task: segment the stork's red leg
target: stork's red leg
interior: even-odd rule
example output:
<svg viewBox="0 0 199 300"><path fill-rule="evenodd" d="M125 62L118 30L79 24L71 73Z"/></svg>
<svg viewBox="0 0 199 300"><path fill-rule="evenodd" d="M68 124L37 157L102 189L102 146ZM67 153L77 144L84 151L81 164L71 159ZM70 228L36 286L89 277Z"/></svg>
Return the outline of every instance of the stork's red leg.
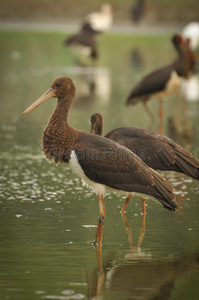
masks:
<svg viewBox="0 0 199 300"><path fill-rule="evenodd" d="M153 122L155 121L155 118L151 111L148 107L147 104L148 98L144 100L143 101L142 103L144 108L146 112L150 117Z"/></svg>
<svg viewBox="0 0 199 300"><path fill-rule="evenodd" d="M123 206L121 212L122 214L125 213L126 208L129 201L131 197L131 195L129 194L127 194L124 205ZM146 201L144 197L141 197L142 203L142 208L143 214L146 214Z"/></svg>
<svg viewBox="0 0 199 300"><path fill-rule="evenodd" d="M163 99L161 99L163 98L159 99L159 118L161 118L162 120L163 116Z"/></svg>
<svg viewBox="0 0 199 300"><path fill-rule="evenodd" d="M163 99L161 99L163 98L159 99L159 120L158 133L162 134L163 130Z"/></svg>
<svg viewBox="0 0 199 300"><path fill-rule="evenodd" d="M141 197L142 203L142 210L144 216L146 213L146 201L144 197Z"/></svg>
<svg viewBox="0 0 199 300"><path fill-rule="evenodd" d="M94 246L95 245L101 246L102 244L102 237L103 227L103 223L105 218L106 210L104 205L103 198L101 195L98 195L99 203L99 211L98 226L97 228L95 240L93 242Z"/></svg>

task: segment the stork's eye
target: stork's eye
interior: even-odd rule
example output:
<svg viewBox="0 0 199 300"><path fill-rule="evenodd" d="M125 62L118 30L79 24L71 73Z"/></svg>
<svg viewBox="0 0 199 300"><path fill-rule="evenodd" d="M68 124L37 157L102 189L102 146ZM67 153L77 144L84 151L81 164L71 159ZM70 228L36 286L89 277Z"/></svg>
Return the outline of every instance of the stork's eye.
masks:
<svg viewBox="0 0 199 300"><path fill-rule="evenodd" d="M58 81L55 85L56 88L57 86L57 89L60 85L60 83Z"/></svg>

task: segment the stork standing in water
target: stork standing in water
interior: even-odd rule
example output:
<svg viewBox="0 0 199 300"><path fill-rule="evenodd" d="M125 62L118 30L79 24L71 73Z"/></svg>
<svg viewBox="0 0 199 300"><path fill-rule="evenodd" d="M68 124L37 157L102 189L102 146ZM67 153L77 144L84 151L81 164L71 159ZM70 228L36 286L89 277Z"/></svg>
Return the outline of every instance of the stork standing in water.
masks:
<svg viewBox="0 0 199 300"><path fill-rule="evenodd" d="M90 56L93 66L95 65L98 59L99 55L98 51L97 38L98 35L107 31L111 28L113 21L113 17L112 8L110 4L106 3L101 6L101 10L102 11L89 14L84 20L81 26L80 32L77 34L72 35L68 37L65 41L65 45L71 47L74 51L79 53L85 56Z"/></svg>
<svg viewBox="0 0 199 300"><path fill-rule="evenodd" d="M187 150L171 140L165 136L152 131L147 130L134 127L121 127L113 130L106 134L105 137L112 140L122 144L136 154L140 156L145 163L151 168L156 170L173 171L182 173L194 179L199 180L199 161ZM97 113L91 116L91 133L102 136L103 128L103 118L101 114ZM124 213L127 205L132 195L128 194L122 209L121 212ZM143 207L143 213L145 213L145 199L146 198L142 197Z"/></svg>
<svg viewBox="0 0 199 300"><path fill-rule="evenodd" d="M54 160L56 164L61 163L67 163L71 168L85 183L93 189L98 196L99 202L99 217L98 226L94 243L100 245L102 244L102 235L103 223L106 211L104 206L103 197L107 190L127 194L142 194L157 199L163 206L169 210L175 211L176 206L173 188L165 178L155 171L145 165L141 159L128 149L109 139L81 131L71 127L68 121L70 108L75 98L76 90L74 83L69 77L62 77L55 80L47 91L37 100L25 110L23 114L28 113L50 98L58 98L56 107L44 131L42 139L42 146L43 152L48 160Z"/></svg>
<svg viewBox="0 0 199 300"><path fill-rule="evenodd" d="M163 107L162 109L163 102L163 98L170 95L174 93L178 93L181 85L184 79L188 78L194 73L197 56L190 49L189 45L181 36L177 34L173 36L172 41L178 53L178 58L172 63L156 70L151 73L143 78L132 90L127 98L126 103L128 105L134 105L141 101L149 116L150 115L154 120L154 116L147 106L147 102L153 97L157 97L160 101L159 108L159 116L162 120L163 114Z"/></svg>

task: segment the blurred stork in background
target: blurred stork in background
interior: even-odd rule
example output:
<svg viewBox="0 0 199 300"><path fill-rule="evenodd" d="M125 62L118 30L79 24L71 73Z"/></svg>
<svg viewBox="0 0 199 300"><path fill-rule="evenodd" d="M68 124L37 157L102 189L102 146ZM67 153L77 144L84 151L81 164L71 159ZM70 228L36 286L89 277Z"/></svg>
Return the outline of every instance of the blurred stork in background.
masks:
<svg viewBox="0 0 199 300"><path fill-rule="evenodd" d="M65 45L71 47L74 52L78 53L78 55L82 56L88 56L91 58L93 66L94 66L97 61L98 57L98 50L96 36L91 30L81 30L80 33L69 36L65 41ZM81 60L78 60L78 65L83 66L83 64Z"/></svg>
<svg viewBox="0 0 199 300"><path fill-rule="evenodd" d="M130 13L131 14L131 18L134 23L138 24L139 22L143 17L145 13L146 5L145 0L137 0L135 4L134 3Z"/></svg>
<svg viewBox="0 0 199 300"><path fill-rule="evenodd" d="M111 28L113 22L113 18L112 7L110 4L106 3L101 5L101 10L98 12L91 13L87 15L80 26L80 30L78 34L70 35L65 41L65 45L70 47L77 52L86 56L90 56L90 57L94 66L97 61L98 57L98 51L97 38L98 34L101 34L107 31ZM81 61L79 64L82 65Z"/></svg>
<svg viewBox="0 0 199 300"><path fill-rule="evenodd" d="M197 58L194 52L190 51L189 43L187 43L180 35L176 34L172 37L172 42L178 53L178 57L174 61L168 65L162 67L155 70L143 78L133 89L129 94L125 104L130 105L135 105L141 101L147 113L148 113L154 122L154 118L155 119L152 113L147 106L147 102L152 98L155 97L159 99L159 118L160 122L159 133L162 133L163 104L163 98L170 95L179 93L181 85L184 79L188 79L195 71L196 60Z"/></svg>

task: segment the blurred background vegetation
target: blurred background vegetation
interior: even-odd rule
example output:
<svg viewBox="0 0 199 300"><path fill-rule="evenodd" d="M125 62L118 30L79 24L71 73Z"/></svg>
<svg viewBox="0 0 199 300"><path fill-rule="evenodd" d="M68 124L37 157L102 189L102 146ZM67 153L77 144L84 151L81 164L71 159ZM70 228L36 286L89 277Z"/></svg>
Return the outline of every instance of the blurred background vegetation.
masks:
<svg viewBox="0 0 199 300"><path fill-rule="evenodd" d="M112 4L114 15L114 24L120 23L127 24L131 22L130 17L128 19L129 12L129 8L136 2L131 0L111 0L107 1L93 0L36 0L32 1L28 0L0 0L0 21L20 21L25 20L33 22L53 22L57 23L70 22L75 22L94 10L98 10L103 2L108 2ZM147 0L146 13L144 20L144 24L154 23L179 24L185 25L186 23L199 20L199 0Z"/></svg>

